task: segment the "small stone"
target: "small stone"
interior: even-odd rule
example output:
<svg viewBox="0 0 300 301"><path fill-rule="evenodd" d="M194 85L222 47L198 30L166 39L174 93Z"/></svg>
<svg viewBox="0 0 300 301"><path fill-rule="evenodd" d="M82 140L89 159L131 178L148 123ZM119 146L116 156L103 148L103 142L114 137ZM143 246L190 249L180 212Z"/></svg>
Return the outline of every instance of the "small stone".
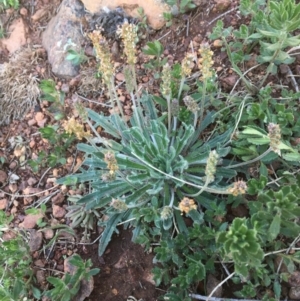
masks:
<svg viewBox="0 0 300 301"><path fill-rule="evenodd" d="M53 170L53 175L54 177L58 177L58 169L56 168L54 169Z"/></svg>
<svg viewBox="0 0 300 301"><path fill-rule="evenodd" d="M37 122L38 126L40 127L44 127L46 122L47 122L47 118L45 118L42 120Z"/></svg>
<svg viewBox="0 0 300 301"><path fill-rule="evenodd" d="M63 85L62 83L61 90L61 91L65 93L69 93L70 89L69 85L65 83Z"/></svg>
<svg viewBox="0 0 300 301"><path fill-rule="evenodd" d="M28 12L26 8L24 7L23 6L20 10L20 14L23 16L27 16Z"/></svg>
<svg viewBox="0 0 300 301"><path fill-rule="evenodd" d="M28 185L31 186L35 185L38 181L36 181L38 180L32 177L30 177L27 181Z"/></svg>
<svg viewBox="0 0 300 301"><path fill-rule="evenodd" d="M300 287L291 287L289 293L289 298L293 300L300 300Z"/></svg>
<svg viewBox="0 0 300 301"><path fill-rule="evenodd" d="M291 287L300 287L300 271L294 271L289 277L288 281L288 285Z"/></svg>
<svg viewBox="0 0 300 301"><path fill-rule="evenodd" d="M213 46L216 48L221 48L223 45L222 41L218 39L213 42Z"/></svg>
<svg viewBox="0 0 300 301"><path fill-rule="evenodd" d="M16 168L17 164L17 162L16 161L12 161L9 166L9 170L10 169L12 170Z"/></svg>
<svg viewBox="0 0 300 301"><path fill-rule="evenodd" d="M42 288L46 287L47 282L46 279L45 271L43 270L38 270L36 273L36 279L38 283L41 287Z"/></svg>
<svg viewBox="0 0 300 301"><path fill-rule="evenodd" d="M13 214L17 213L18 210L17 207L13 207L10 211L11 214Z"/></svg>
<svg viewBox="0 0 300 301"><path fill-rule="evenodd" d="M56 218L61 218L65 216L66 212L67 211L63 208L59 206L55 205L52 206L53 212L53 216Z"/></svg>
<svg viewBox="0 0 300 301"><path fill-rule="evenodd" d="M16 200L14 200L13 203L15 207L18 207L19 206L19 202Z"/></svg>
<svg viewBox="0 0 300 301"><path fill-rule="evenodd" d="M5 172L2 170L0 170L0 183L5 184L6 180L7 180L7 176L6 172Z"/></svg>
<svg viewBox="0 0 300 301"><path fill-rule="evenodd" d="M44 261L40 259L38 259L34 261L34 265L40 267L44 267L45 265Z"/></svg>
<svg viewBox="0 0 300 301"><path fill-rule="evenodd" d="M9 184L9 188L10 192L15 193L18 189L18 188L17 184Z"/></svg>
<svg viewBox="0 0 300 301"><path fill-rule="evenodd" d="M124 81L125 79L124 74L122 73L117 73L115 77L118 81Z"/></svg>
<svg viewBox="0 0 300 301"><path fill-rule="evenodd" d="M65 198L65 196L61 193L59 193L52 198L52 203L56 205L63 203L63 202Z"/></svg>
<svg viewBox="0 0 300 301"><path fill-rule="evenodd" d="M28 245L29 243L30 252L34 252L39 250L41 248L43 236L42 233L35 230L32 230L30 234L30 239Z"/></svg>
<svg viewBox="0 0 300 301"><path fill-rule="evenodd" d="M229 9L229 8L231 4L231 0L215 0L215 9L219 12L224 12Z"/></svg>
<svg viewBox="0 0 300 301"><path fill-rule="evenodd" d="M31 119L28 121L28 125L31 126L35 125L37 122L35 119Z"/></svg>
<svg viewBox="0 0 300 301"><path fill-rule="evenodd" d="M35 120L38 122L43 120L44 118L44 114L41 112L37 112L35 116Z"/></svg>
<svg viewBox="0 0 300 301"><path fill-rule="evenodd" d="M54 235L54 231L50 228L43 230L44 238L47 239L52 239Z"/></svg>
<svg viewBox="0 0 300 301"><path fill-rule="evenodd" d="M37 10L34 15L31 16L32 21L36 22L43 18L48 12L49 11L45 8L40 8L42 9Z"/></svg>
<svg viewBox="0 0 300 301"><path fill-rule="evenodd" d="M6 208L8 204L8 200L5 198L6 199L1 199L0 202L0 210L2 210L6 209Z"/></svg>
<svg viewBox="0 0 300 301"><path fill-rule="evenodd" d="M23 222L19 224L19 227L22 228L29 229L33 229L36 225L37 221L42 218L43 218L43 214L39 213L40 214L34 214L36 215L30 214L26 215Z"/></svg>

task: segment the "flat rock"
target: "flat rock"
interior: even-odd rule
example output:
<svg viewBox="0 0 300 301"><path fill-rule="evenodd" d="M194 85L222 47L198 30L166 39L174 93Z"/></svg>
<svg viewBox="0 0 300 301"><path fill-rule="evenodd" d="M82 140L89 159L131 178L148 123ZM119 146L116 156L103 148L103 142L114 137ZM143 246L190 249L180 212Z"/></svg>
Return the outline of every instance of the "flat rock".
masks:
<svg viewBox="0 0 300 301"><path fill-rule="evenodd" d="M66 210L64 208L57 205L53 205L52 207L53 211L53 216L56 218L61 218L65 216L66 212Z"/></svg>
<svg viewBox="0 0 300 301"><path fill-rule="evenodd" d="M30 249L30 252L34 252L40 249L42 244L43 237L42 233L35 230L31 230L30 235L30 239L28 244Z"/></svg>
<svg viewBox="0 0 300 301"><path fill-rule="evenodd" d="M89 281L88 281L84 279L80 282L80 288L77 294L72 300L73 301L82 301L86 299L90 295L94 288L94 280L92 276ZM66 258L64 262L64 272L73 275L76 271L77 267L74 266L69 262L72 257L71 255L70 257Z"/></svg>
<svg viewBox="0 0 300 301"><path fill-rule="evenodd" d="M125 11L128 16L135 17L139 17L138 10L139 7L143 8L144 12L147 17L147 22L152 28L156 30L160 29L164 26L166 22L163 17L163 13L170 11L170 7L167 4L160 0L146 0L148 1L142 0L82 0L83 3L87 10L94 14L98 14L104 6L112 10L116 9L117 7L121 7Z"/></svg>
<svg viewBox="0 0 300 301"><path fill-rule="evenodd" d="M23 46L27 44L27 40L28 26L27 26L22 18L17 18L19 19L14 20L10 27L9 28L8 32L10 32L11 33L9 37L10 38L2 39L2 43L7 49L11 54L18 50Z"/></svg>
<svg viewBox="0 0 300 301"><path fill-rule="evenodd" d="M59 11L56 16L52 18L42 36L42 43L48 54L48 59L52 68L52 72L59 77L68 78L75 77L79 72L79 66L74 66L70 61L66 60L66 53L69 44L75 52L80 50L84 40L84 38L81 32L81 21L85 14L83 4L78 0L63 0Z"/></svg>
<svg viewBox="0 0 300 301"><path fill-rule="evenodd" d="M37 221L41 218L43 218L43 214L39 213L41 214L34 214L36 215L30 214L26 215L23 222L19 224L19 227L22 228L29 229L33 229L36 225Z"/></svg>

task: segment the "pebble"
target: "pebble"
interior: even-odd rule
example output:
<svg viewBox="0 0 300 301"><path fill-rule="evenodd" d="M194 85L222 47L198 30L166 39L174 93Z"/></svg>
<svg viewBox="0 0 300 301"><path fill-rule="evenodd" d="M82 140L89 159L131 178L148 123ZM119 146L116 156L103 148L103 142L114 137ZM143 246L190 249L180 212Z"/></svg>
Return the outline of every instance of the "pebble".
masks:
<svg viewBox="0 0 300 301"><path fill-rule="evenodd" d="M26 8L24 7L23 6L20 10L20 14L23 16L27 16L28 12Z"/></svg>
<svg viewBox="0 0 300 301"><path fill-rule="evenodd" d="M0 202L0 210L2 210L6 209L8 202L9 201L5 198L6 199L1 199Z"/></svg>
<svg viewBox="0 0 300 301"><path fill-rule="evenodd" d="M124 81L125 79L124 74L122 73L117 73L115 77L118 81Z"/></svg>
<svg viewBox="0 0 300 301"><path fill-rule="evenodd" d="M37 122L35 119L31 119L28 121L28 125L31 126L35 125Z"/></svg>
<svg viewBox="0 0 300 301"><path fill-rule="evenodd" d="M222 41L218 39L213 42L213 46L216 48L221 48L223 45Z"/></svg>

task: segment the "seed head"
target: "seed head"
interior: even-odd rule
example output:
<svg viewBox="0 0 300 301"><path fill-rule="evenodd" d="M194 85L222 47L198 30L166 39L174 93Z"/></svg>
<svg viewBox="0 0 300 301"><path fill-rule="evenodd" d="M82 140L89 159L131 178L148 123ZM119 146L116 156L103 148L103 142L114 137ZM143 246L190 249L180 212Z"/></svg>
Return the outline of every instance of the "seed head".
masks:
<svg viewBox="0 0 300 301"><path fill-rule="evenodd" d="M188 52L182 61L181 66L181 76L184 77L189 77L191 74L192 69L194 66L194 62L193 64L194 59L194 55Z"/></svg>
<svg viewBox="0 0 300 301"><path fill-rule="evenodd" d="M68 134L75 134L77 138L77 139L81 140L84 138L88 139L89 138L92 136L90 132L84 130L84 126L77 121L76 121L74 117L73 117L66 121L65 121L63 126L65 130Z"/></svg>
<svg viewBox="0 0 300 301"><path fill-rule="evenodd" d="M171 207L167 206L163 207L163 208L160 215L162 220L166 220L172 217L173 215L173 209Z"/></svg>
<svg viewBox="0 0 300 301"><path fill-rule="evenodd" d="M209 183L213 182L215 177L214 176L216 172L216 167L219 157L216 151L214 150L209 153L209 155L205 171L206 179L207 177L208 183Z"/></svg>
<svg viewBox="0 0 300 301"><path fill-rule="evenodd" d="M115 173L119 168L117 162L117 161L113 152L112 151L108 151L104 156L104 160L107 164L107 168L109 169L109 172L111 175L115 175Z"/></svg>
<svg viewBox="0 0 300 301"><path fill-rule="evenodd" d="M270 123L268 126L268 136L270 139L270 148L276 153L280 155L280 151L279 146L281 138L281 130L279 125L278 124Z"/></svg>
<svg viewBox="0 0 300 301"><path fill-rule="evenodd" d="M179 209L182 213L186 213L186 215L189 211L194 209L195 210L197 209L197 205L196 205L194 200L192 199L190 199L186 197L184 197L179 204Z"/></svg>
<svg viewBox="0 0 300 301"><path fill-rule="evenodd" d="M118 35L119 34L123 41L124 45L124 53L126 54L127 58L127 62L130 66L135 64L137 60L135 55L136 49L136 43L138 39L137 34L137 26L133 24L130 24L125 22L117 31Z"/></svg>
<svg viewBox="0 0 300 301"><path fill-rule="evenodd" d="M112 62L110 50L108 44L106 40L101 34L99 31L94 31L88 34L88 35L92 42L95 50L96 57L99 62L99 67L98 69L102 76L103 82L107 85L109 85L112 77L114 73L114 66Z"/></svg>
<svg viewBox="0 0 300 301"><path fill-rule="evenodd" d="M184 102L188 110L194 113L195 113L200 110L200 109L196 101L190 96L185 96L183 99Z"/></svg>
<svg viewBox="0 0 300 301"><path fill-rule="evenodd" d="M162 75L162 83L161 90L163 95L166 96L171 95L171 69L168 63L163 66Z"/></svg>
<svg viewBox="0 0 300 301"><path fill-rule="evenodd" d="M101 177L103 182L111 182L115 180L116 178L116 176L114 172L113 174L109 172L110 173L104 173Z"/></svg>
<svg viewBox="0 0 300 301"><path fill-rule="evenodd" d="M247 186L246 182L245 182L241 180L240 180L236 182L235 181L232 188L231 186L228 190L228 192L232 194L233 196L242 195L240 194L245 194L247 190Z"/></svg>
<svg viewBox="0 0 300 301"><path fill-rule="evenodd" d="M117 199L115 199L113 198L110 204L110 206L117 210L122 212L127 210L128 208L128 207L124 201Z"/></svg>
<svg viewBox="0 0 300 301"><path fill-rule="evenodd" d="M198 65L199 69L202 73L202 77L199 79L202 81L204 81L212 77L213 73L211 68L214 62L212 59L213 53L210 49L209 45L206 43L204 44L202 44L199 50L199 55L200 53L201 57L198 61Z"/></svg>

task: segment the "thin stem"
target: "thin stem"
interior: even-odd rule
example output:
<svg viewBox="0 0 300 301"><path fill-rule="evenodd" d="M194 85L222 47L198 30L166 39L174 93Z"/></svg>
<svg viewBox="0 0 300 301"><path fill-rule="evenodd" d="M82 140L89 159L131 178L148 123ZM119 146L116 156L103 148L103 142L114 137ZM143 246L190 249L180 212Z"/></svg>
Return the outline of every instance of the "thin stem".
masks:
<svg viewBox="0 0 300 301"><path fill-rule="evenodd" d="M185 81L185 79L187 78L183 77L181 79L178 95L177 99L178 98L179 101L182 91Z"/></svg>
<svg viewBox="0 0 300 301"><path fill-rule="evenodd" d="M111 89L112 90L114 95L117 102L118 107L123 120L125 120L124 115L123 109L119 98L118 96L114 85L113 78L111 78L111 81L109 89Z"/></svg>
<svg viewBox="0 0 300 301"><path fill-rule="evenodd" d="M144 160L136 154L133 151L132 154L133 155L146 165L151 168L167 177L193 187L200 189L202 189L204 186L193 184L195 183L188 182L179 178L173 176L166 173L155 167L149 163ZM207 187L204 191L216 194L228 195L232 193L226 190L228 189L216 189Z"/></svg>
<svg viewBox="0 0 300 301"><path fill-rule="evenodd" d="M200 115L199 126L200 128L203 119L204 109L205 104L206 90L207 84L207 80L204 80L203 85L203 91L201 100ZM195 121L194 124L195 126Z"/></svg>
<svg viewBox="0 0 300 301"><path fill-rule="evenodd" d="M171 116L172 118L171 111L171 95L167 95L166 97L167 101L168 111L168 135L170 135L171 131Z"/></svg>
<svg viewBox="0 0 300 301"><path fill-rule="evenodd" d="M171 209L173 206L175 197L174 199L174 188L171 188L171 198L169 206Z"/></svg>
<svg viewBox="0 0 300 301"><path fill-rule="evenodd" d="M206 301L210 301L209 300L217 289L220 287L231 278L235 275L235 272L234 272L229 275L215 287L206 299Z"/></svg>
<svg viewBox="0 0 300 301"><path fill-rule="evenodd" d="M130 93L130 94L132 101L133 105L133 109L135 116L136 117L139 128L142 128L141 125L139 116L138 111L138 107L137 109L135 97L133 92Z"/></svg>
<svg viewBox="0 0 300 301"><path fill-rule="evenodd" d="M271 152L273 150L270 148L268 148L264 153L257 157L249 161L236 164L234 165L226 166L224 167L229 169L238 167L250 164L255 162L261 159Z"/></svg>

